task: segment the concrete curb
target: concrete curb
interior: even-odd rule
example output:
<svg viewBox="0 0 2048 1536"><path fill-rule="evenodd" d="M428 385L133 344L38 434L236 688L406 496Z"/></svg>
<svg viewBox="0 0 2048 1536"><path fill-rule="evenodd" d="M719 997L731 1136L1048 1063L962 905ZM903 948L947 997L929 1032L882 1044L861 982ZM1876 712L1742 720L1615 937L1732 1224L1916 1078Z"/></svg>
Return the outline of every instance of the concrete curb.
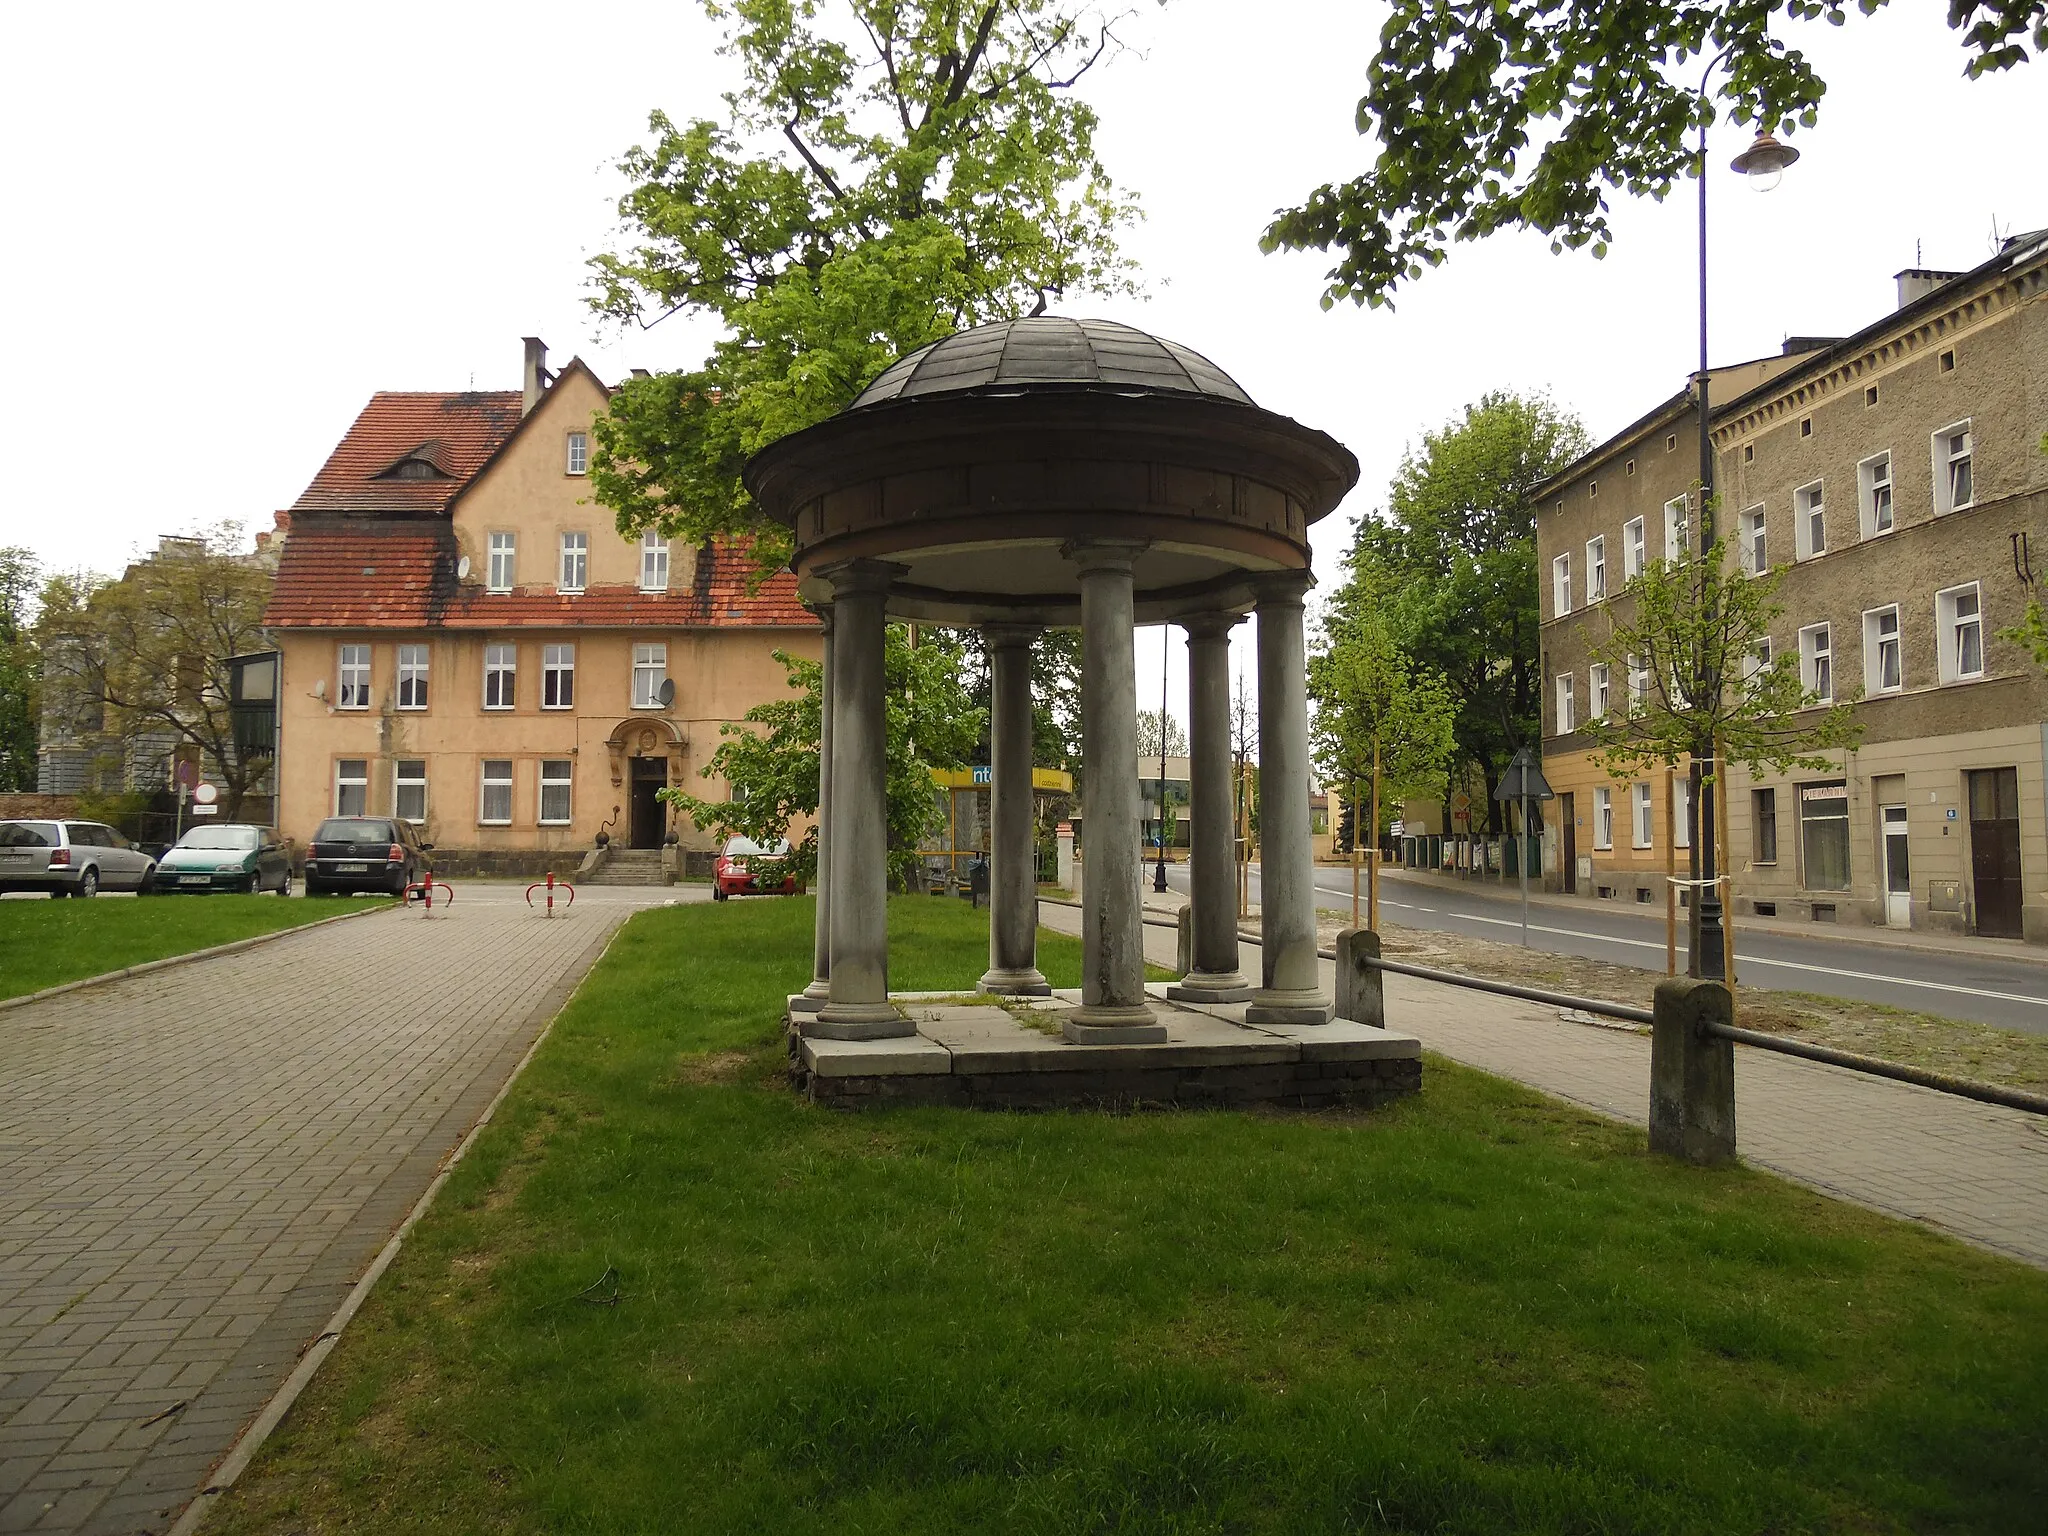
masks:
<svg viewBox="0 0 2048 1536"><path fill-rule="evenodd" d="M145 962L94 976L60 984L18 997L0 1000L0 1013L5 1011L71 992L188 963L241 951L294 934L396 908L374 905L361 909L286 927L223 944Z"/></svg>

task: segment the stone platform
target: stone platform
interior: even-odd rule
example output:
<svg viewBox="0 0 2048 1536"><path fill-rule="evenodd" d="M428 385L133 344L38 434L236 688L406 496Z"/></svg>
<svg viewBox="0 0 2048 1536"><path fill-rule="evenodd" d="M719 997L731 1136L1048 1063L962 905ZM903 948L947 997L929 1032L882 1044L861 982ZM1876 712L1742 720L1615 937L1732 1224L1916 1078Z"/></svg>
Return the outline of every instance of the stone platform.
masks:
<svg viewBox="0 0 2048 1536"><path fill-rule="evenodd" d="M1060 1037L1065 1015L1080 1004L1079 990L1061 990L1046 998L966 999L955 993L895 994L892 998L917 1025L917 1035L863 1042L804 1038L799 1029L800 1012L787 1015L791 1083L814 1102L842 1108L901 1103L999 1109L1182 1107L1224 1107L1266 1103L1295 1107L1375 1106L1421 1089L1421 1046L1418 1037L1340 1019L1327 1025L1247 1025L1244 1004L1167 1003L1164 984L1150 984L1152 1006L1168 1033L1164 1043L1077 1046Z"/></svg>

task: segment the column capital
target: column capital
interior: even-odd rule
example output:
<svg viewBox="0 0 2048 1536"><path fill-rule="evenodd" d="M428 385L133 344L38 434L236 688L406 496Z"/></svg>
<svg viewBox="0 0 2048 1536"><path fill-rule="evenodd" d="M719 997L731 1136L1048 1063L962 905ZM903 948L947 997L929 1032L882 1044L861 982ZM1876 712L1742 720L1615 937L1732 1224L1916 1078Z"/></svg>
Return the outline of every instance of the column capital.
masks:
<svg viewBox="0 0 2048 1536"><path fill-rule="evenodd" d="M868 559L859 559L822 568L817 574L832 584L835 600L853 594L876 593L886 596L896 580L907 573L907 567L893 562Z"/></svg>
<svg viewBox="0 0 2048 1536"><path fill-rule="evenodd" d="M1227 638L1231 630L1244 621L1244 615L1216 612L1196 614L1174 621L1180 626L1191 640L1207 640Z"/></svg>
<svg viewBox="0 0 2048 1536"><path fill-rule="evenodd" d="M1303 569L1263 573L1252 578L1252 584L1259 609L1285 605L1298 607L1303 604L1307 591L1315 585L1313 572Z"/></svg>
<svg viewBox="0 0 2048 1536"><path fill-rule="evenodd" d="M833 624L833 607L830 602L816 603L806 601L801 605L818 620L822 630L827 633L831 631Z"/></svg>
<svg viewBox="0 0 2048 1536"><path fill-rule="evenodd" d="M1025 647L1032 645L1045 630L1041 625L1013 622L991 622L978 626L985 645L991 650Z"/></svg>
<svg viewBox="0 0 2048 1536"><path fill-rule="evenodd" d="M1099 570L1110 570L1129 574L1133 569L1137 556L1149 547L1148 541L1127 539L1072 540L1061 546L1061 554L1083 574Z"/></svg>

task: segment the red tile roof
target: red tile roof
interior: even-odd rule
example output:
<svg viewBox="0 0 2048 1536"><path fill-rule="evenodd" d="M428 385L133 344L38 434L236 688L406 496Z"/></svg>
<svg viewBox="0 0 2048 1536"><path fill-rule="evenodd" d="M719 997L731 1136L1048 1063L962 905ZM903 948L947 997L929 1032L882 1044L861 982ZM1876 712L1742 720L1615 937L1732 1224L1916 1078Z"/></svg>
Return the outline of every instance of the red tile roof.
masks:
<svg viewBox="0 0 2048 1536"><path fill-rule="evenodd" d="M523 394L519 391L383 392L375 394L291 510L295 513L408 513L417 515L443 511L514 431L522 419ZM442 472L432 478L404 479L387 473L399 463L416 456Z"/></svg>

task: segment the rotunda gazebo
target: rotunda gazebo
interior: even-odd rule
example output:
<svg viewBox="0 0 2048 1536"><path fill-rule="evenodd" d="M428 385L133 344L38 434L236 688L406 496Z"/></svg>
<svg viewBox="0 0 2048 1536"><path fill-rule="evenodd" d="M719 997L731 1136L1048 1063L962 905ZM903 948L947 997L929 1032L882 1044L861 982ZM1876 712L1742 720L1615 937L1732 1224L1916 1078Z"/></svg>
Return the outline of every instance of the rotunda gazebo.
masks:
<svg viewBox="0 0 2048 1536"><path fill-rule="evenodd" d="M767 514L793 529L799 590L827 621L817 953L803 1035L840 1041L912 1034L915 1026L888 997L883 627L890 617L982 628L992 662L991 961L981 987L994 993L1045 994L1036 962L1037 896L1032 831L1030 641L1046 625L1083 630L1084 988L1062 1031L1075 1044L1165 1041L1144 985L1134 624L1177 623L1188 635L1190 688L1193 970L1167 996L1193 1004L1244 1001L1247 1024L1327 1025L1334 1008L1318 982L1302 600L1312 581L1307 527L1334 508L1359 477L1355 457L1332 437L1260 408L1223 370L1190 349L1115 322L1039 317L969 329L903 357L878 376L844 412L756 453L743 479ZM1247 613L1257 613L1263 927L1261 975L1256 989L1238 972L1228 709L1228 633Z"/></svg>

